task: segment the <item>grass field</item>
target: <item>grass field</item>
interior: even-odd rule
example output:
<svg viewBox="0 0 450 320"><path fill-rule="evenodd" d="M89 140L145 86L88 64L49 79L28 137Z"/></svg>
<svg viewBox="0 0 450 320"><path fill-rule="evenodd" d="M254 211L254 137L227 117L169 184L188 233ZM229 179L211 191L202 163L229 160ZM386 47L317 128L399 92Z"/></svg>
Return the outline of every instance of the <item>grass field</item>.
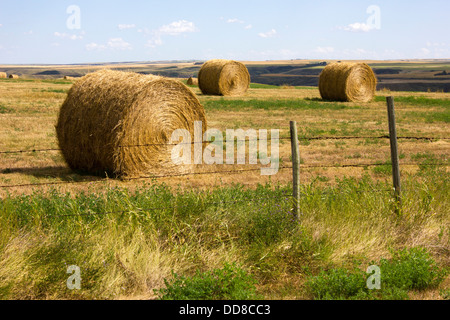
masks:
<svg viewBox="0 0 450 320"><path fill-rule="evenodd" d="M252 84L247 94L241 97L215 97L202 95L197 87L191 87L205 107L209 128L225 129L280 129L280 137L289 137L289 120L297 120L300 142L302 196L300 221L294 219L290 200L292 172L288 168L271 177L260 176L259 171L238 172L252 166L204 166L199 171L235 170L236 174L205 174L192 176L124 181L77 174L68 169L58 151L38 151L57 148L55 127L58 111L72 82L60 80L0 80L0 299L155 299L166 293L166 298L193 297L175 290L187 283L198 292L210 292L215 280L229 281L236 290L210 297L224 298L303 299L448 299L450 295L450 245L449 183L450 93L378 91L374 102L360 104L321 101L318 88ZM393 214L389 144L388 139L373 139L388 133L385 96L395 96L398 136L433 137L433 140L399 140L403 209L399 217ZM371 263L393 269L398 276L389 278L382 290L367 292L358 272L365 271ZM68 290L66 285L68 265L81 267L81 290ZM280 165L290 166L290 142L280 139ZM309 140L301 138L358 136L364 138L344 140ZM377 166L339 167L346 164L377 164ZM336 283L347 284L334 291ZM1 153L21 150L36 152Z"/></svg>

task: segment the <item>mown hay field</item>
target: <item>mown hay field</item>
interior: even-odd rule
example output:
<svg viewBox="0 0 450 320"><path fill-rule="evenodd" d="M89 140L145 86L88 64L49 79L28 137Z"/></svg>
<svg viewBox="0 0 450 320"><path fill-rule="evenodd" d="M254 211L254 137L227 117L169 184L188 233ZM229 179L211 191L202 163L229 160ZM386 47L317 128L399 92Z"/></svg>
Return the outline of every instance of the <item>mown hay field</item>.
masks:
<svg viewBox="0 0 450 320"><path fill-rule="evenodd" d="M206 174L125 181L77 173L70 170L57 150L56 123L59 109L73 81L64 80L5 80L0 80L0 298L10 299L95 298L119 299L130 298L155 298L154 289L162 288L172 271L187 275L222 267L224 263L236 263L255 277L257 291L265 299L317 299L307 288L308 279L323 270L340 266L366 268L371 261L391 257L394 249L424 247L442 268L449 268L449 143L450 131L450 93L377 92L374 101L366 103L322 101L317 87L281 87L253 84L242 97L204 96L197 86L190 86L205 109L209 129L279 129L281 138L289 138L289 120L297 121L300 143L302 198L300 222L293 221L291 214L291 169L282 169L274 176L261 176L259 171L238 172L253 165L205 165L201 170L208 172L226 170L226 174ZM404 206L402 216L393 216L392 203L389 140L369 138L387 135L388 129L385 96L395 97L398 137L434 137L430 140L399 140ZM447 277L437 285L423 290L412 288L407 292L411 299L448 299L449 281ZM70 264L79 265L85 274L81 290L67 290L65 283L68 276L65 267ZM280 166L290 166L290 140L280 140ZM357 139L306 140L302 137L362 137ZM377 164L377 166L339 167L347 164Z"/></svg>

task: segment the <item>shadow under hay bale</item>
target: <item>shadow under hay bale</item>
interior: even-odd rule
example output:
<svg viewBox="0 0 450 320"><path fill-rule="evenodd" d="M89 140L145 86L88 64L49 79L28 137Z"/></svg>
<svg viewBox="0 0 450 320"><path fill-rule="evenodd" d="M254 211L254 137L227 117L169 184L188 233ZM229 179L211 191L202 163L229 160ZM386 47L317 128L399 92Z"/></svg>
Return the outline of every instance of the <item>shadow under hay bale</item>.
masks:
<svg viewBox="0 0 450 320"><path fill-rule="evenodd" d="M365 63L354 63L340 62L331 64L325 67L321 73L319 79L319 89L321 97L325 100L338 101L361 102L367 102L372 100L375 94L377 82L377 79L372 69Z"/></svg>
<svg viewBox="0 0 450 320"><path fill-rule="evenodd" d="M248 90L250 83L250 75L245 65L237 61L229 60L216 59L214 60L210 60L204 63L198 74L198 85L203 94L213 95L234 96L242 95Z"/></svg>
<svg viewBox="0 0 450 320"><path fill-rule="evenodd" d="M156 174L183 173L194 170L193 165L175 165L171 158L172 145L168 145L173 131L177 129L186 129L193 137L194 131L194 121L202 121L202 133L206 131L206 118L204 110L196 96L189 88L179 81L151 75L142 75L134 73L106 70L101 70L82 77L72 86L60 110L56 131L60 149L67 163L72 170L101 174L107 173L116 176L124 176L131 177Z"/></svg>

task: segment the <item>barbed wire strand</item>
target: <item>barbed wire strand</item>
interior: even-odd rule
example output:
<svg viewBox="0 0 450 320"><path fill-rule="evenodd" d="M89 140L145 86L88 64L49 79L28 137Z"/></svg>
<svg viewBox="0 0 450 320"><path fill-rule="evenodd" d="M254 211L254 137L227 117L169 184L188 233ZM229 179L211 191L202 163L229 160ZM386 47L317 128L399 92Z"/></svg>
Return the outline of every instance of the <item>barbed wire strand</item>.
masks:
<svg viewBox="0 0 450 320"><path fill-rule="evenodd" d="M342 140L365 139L389 139L389 135L382 135L380 136L330 136L308 137L298 137L299 140ZM152 146L174 146L188 144L206 144L210 143L213 144L217 141L192 141L194 142L168 143L162 143L142 144L123 146L120 145L119 148L151 147ZM18 150L12 150L0 151L0 154L29 153L42 152L48 152L61 151L60 149L52 148L42 149ZM397 139L412 140L427 140L431 141L436 140L450 140L450 138L446 137L421 137L405 136L403 137L397 137ZM260 138L255 139L233 140L236 142L260 141ZM291 140L291 137L279 137L277 138L270 138L273 140ZM222 141L224 140L217 140Z"/></svg>

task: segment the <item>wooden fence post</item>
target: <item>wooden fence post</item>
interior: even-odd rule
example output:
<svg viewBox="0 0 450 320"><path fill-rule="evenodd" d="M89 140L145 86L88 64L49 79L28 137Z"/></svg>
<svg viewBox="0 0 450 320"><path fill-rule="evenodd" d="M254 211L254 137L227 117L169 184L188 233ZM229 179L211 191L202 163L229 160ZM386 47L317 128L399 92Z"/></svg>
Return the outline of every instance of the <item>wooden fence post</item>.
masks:
<svg viewBox="0 0 450 320"><path fill-rule="evenodd" d="M294 212L293 212L297 219L300 219L300 172L299 164L300 166L299 147L297 130L296 121L290 121L290 129L291 145L292 157L293 179L293 198Z"/></svg>
<svg viewBox="0 0 450 320"><path fill-rule="evenodd" d="M389 131L391 154L392 170L394 191L395 209L395 214L400 214L401 208L401 190L400 177L399 160L397 140L396 125L395 119L394 100L392 96L386 97L387 103L388 114L389 126Z"/></svg>

